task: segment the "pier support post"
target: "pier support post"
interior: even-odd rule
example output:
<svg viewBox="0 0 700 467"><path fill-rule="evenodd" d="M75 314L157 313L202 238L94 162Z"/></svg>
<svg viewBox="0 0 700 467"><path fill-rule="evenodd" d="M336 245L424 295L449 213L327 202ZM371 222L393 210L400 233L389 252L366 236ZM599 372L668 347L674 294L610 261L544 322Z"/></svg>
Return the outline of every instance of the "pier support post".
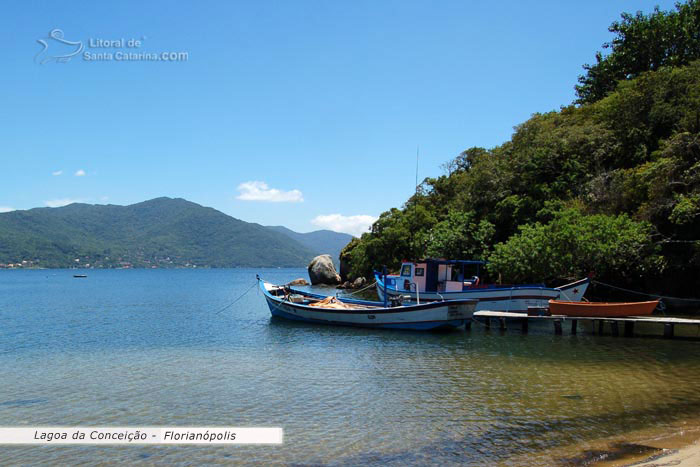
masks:
<svg viewBox="0 0 700 467"><path fill-rule="evenodd" d="M604 331L604 321L602 320L601 319L598 323L598 333L599 335L603 335Z"/></svg>
<svg viewBox="0 0 700 467"><path fill-rule="evenodd" d="M500 318L499 321L499 330L502 332L506 330L506 319L504 318Z"/></svg>
<svg viewBox="0 0 700 467"><path fill-rule="evenodd" d="M608 324L610 324L612 336L617 337L619 336L619 332L618 323L617 321L612 321Z"/></svg>
<svg viewBox="0 0 700 467"><path fill-rule="evenodd" d="M674 335L674 324L670 323L665 323L664 326L664 337L667 338L672 338Z"/></svg>
<svg viewBox="0 0 700 467"><path fill-rule="evenodd" d="M528 332L528 318L523 318L521 321L521 330L522 334L527 334Z"/></svg>
<svg viewBox="0 0 700 467"><path fill-rule="evenodd" d="M561 335L562 333L562 323L560 319L555 319L554 322L554 327L555 335Z"/></svg>
<svg viewBox="0 0 700 467"><path fill-rule="evenodd" d="M576 335L577 333L577 320L573 319L571 323L571 333L572 335Z"/></svg>
<svg viewBox="0 0 700 467"><path fill-rule="evenodd" d="M465 323L465 330L469 331L471 330L472 320L473 319L467 319Z"/></svg>
<svg viewBox="0 0 700 467"><path fill-rule="evenodd" d="M632 321L626 321L624 327L624 333L625 337L632 337L634 333L634 322Z"/></svg>
<svg viewBox="0 0 700 467"><path fill-rule="evenodd" d="M491 325L491 321L490 317L486 317L484 324L486 330L490 330Z"/></svg>

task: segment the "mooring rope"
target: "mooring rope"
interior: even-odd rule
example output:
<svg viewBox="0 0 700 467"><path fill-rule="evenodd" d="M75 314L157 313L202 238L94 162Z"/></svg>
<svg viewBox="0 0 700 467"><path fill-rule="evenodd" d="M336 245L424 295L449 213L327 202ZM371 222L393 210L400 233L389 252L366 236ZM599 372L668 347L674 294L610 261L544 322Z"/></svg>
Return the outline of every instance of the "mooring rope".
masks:
<svg viewBox="0 0 700 467"><path fill-rule="evenodd" d="M258 285L258 281L256 280L249 288L234 300L230 303L217 311L213 314L219 314L232 306L241 299L251 290Z"/></svg>
<svg viewBox="0 0 700 467"><path fill-rule="evenodd" d="M661 299L667 299L685 301L693 302L696 301L700 302L700 299L696 298L684 298L668 296L661 295L657 294L653 294L637 291L620 287L594 280L590 282L601 285L615 289L627 292Z"/></svg>
<svg viewBox="0 0 700 467"><path fill-rule="evenodd" d="M482 326L487 327L485 323L479 320L474 317L472 317L471 320L472 323L476 323Z"/></svg>
<svg viewBox="0 0 700 467"><path fill-rule="evenodd" d="M347 293L344 292L342 295L344 296L348 296L358 294L363 291L368 289L376 285L377 282L375 281L367 286L360 289L356 291Z"/></svg>

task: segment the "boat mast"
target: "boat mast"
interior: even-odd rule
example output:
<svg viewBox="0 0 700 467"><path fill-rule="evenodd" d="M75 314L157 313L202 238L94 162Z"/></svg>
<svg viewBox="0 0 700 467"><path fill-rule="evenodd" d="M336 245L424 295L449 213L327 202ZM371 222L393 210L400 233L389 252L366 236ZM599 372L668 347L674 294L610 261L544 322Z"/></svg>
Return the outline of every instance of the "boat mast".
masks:
<svg viewBox="0 0 700 467"><path fill-rule="evenodd" d="M417 219L417 206L418 184L418 173L419 151L419 145L417 145L416 154L415 184L414 185L414 223ZM411 222L410 237L411 249L413 249L415 244L414 241L415 226ZM410 258L414 262L418 260L418 258Z"/></svg>
<svg viewBox="0 0 700 467"><path fill-rule="evenodd" d="M418 190L418 172L419 152L419 145L417 145L416 157L416 161L415 180L415 193L417 196Z"/></svg>

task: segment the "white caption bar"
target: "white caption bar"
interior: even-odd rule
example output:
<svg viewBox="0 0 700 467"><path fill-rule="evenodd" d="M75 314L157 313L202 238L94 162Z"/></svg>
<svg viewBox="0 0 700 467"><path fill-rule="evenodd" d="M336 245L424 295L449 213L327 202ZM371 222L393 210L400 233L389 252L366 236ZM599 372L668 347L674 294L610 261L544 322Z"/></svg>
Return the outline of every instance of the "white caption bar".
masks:
<svg viewBox="0 0 700 467"><path fill-rule="evenodd" d="M271 428L251 427L0 427L0 444L283 444L283 429L278 427Z"/></svg>

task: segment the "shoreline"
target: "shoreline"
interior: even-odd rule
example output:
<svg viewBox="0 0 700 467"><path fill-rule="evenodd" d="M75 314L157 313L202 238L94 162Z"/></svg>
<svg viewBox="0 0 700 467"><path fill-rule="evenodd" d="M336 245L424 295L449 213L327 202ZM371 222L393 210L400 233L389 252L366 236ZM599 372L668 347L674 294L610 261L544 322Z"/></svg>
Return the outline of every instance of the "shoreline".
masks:
<svg viewBox="0 0 700 467"><path fill-rule="evenodd" d="M661 447L661 452L656 453L641 460L637 460L631 463L625 463L623 467L656 467L669 466L692 467L700 465L700 434L693 432L693 440L688 445L688 441L684 435L677 436L664 440L660 444L666 444L666 442L673 444L680 443L680 445L675 447ZM654 443L647 443L651 448Z"/></svg>
<svg viewBox="0 0 700 467"><path fill-rule="evenodd" d="M651 457L643 461L626 465L630 467L658 467L669 466L692 467L700 465L700 440L697 440L692 444L679 449L668 449L661 453Z"/></svg>
<svg viewBox="0 0 700 467"><path fill-rule="evenodd" d="M532 453L525 453L511 457L507 461L498 463L498 465L528 465L536 458L547 465L570 466L623 467L654 467L671 466L694 467L700 465L700 417L690 417L662 426L653 426L621 433L603 438L592 439L564 446L554 447L541 452L533 457Z"/></svg>
<svg viewBox="0 0 700 467"><path fill-rule="evenodd" d="M655 467L670 466L693 467L700 465L700 426L697 419L690 421L679 421L679 424L661 431L653 428L630 434L608 443L610 449L597 452L598 456L585 460L586 453L577 459L581 461L580 465L595 465L601 467ZM596 451L586 451L589 455Z"/></svg>

